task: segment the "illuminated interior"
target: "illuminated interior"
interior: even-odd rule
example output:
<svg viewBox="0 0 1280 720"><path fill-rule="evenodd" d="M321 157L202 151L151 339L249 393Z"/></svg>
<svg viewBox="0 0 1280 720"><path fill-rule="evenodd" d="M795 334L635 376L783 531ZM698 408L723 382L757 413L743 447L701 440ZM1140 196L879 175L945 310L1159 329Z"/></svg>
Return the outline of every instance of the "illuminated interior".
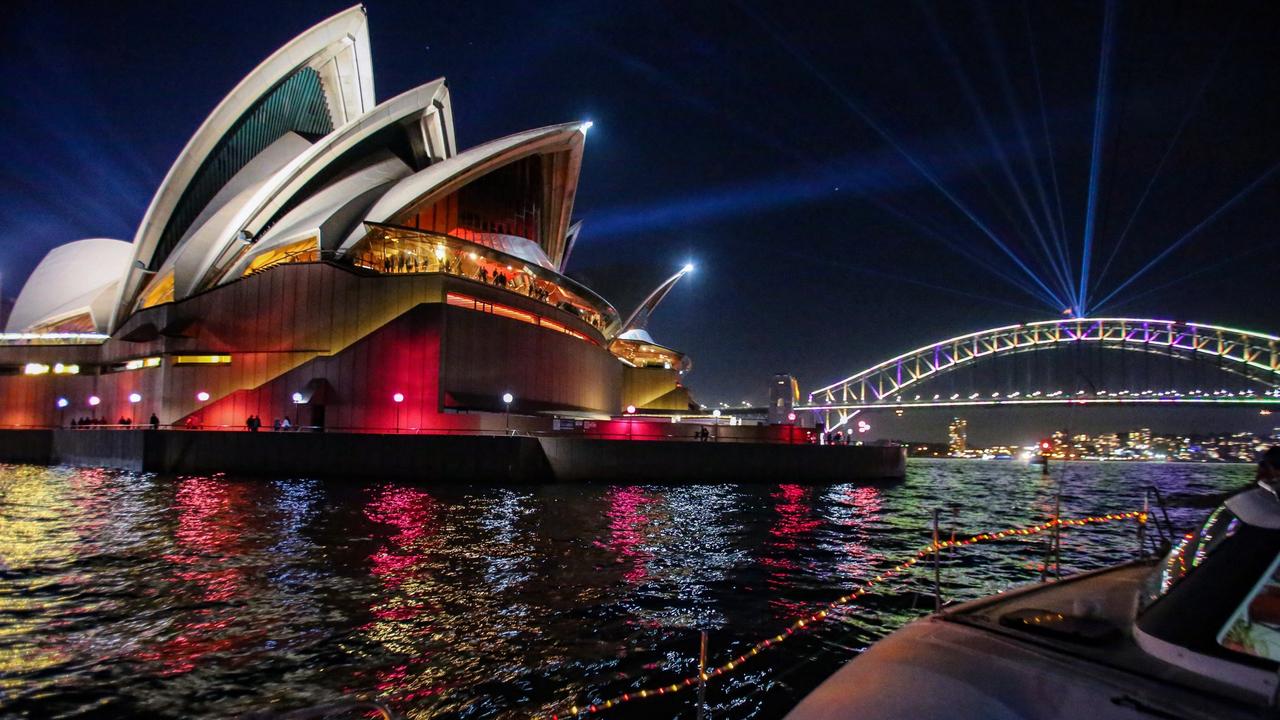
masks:
<svg viewBox="0 0 1280 720"><path fill-rule="evenodd" d="M29 332L42 334L51 333L92 333L96 331L96 326L90 313L84 312L32 327Z"/></svg>
<svg viewBox="0 0 1280 720"><path fill-rule="evenodd" d="M620 338L613 341L609 346L609 350L616 356L635 367L657 367L685 372L691 369L692 364L689 358L683 354L665 347L656 344Z"/></svg>
<svg viewBox="0 0 1280 720"><path fill-rule="evenodd" d="M444 273L477 281L540 301L575 315L605 334L618 325L619 319L615 310L595 293L565 277L538 265L476 243L446 234L368 223L369 233L349 251L346 257L353 265L384 274Z"/></svg>
<svg viewBox="0 0 1280 720"><path fill-rule="evenodd" d="M317 238L313 236L289 243L263 252L253 258L242 275L246 277L282 264L304 262L316 262L320 260L320 252Z"/></svg>
<svg viewBox="0 0 1280 720"><path fill-rule="evenodd" d="M139 307L143 309L174 301L175 293L175 281L173 272L169 271L164 276L154 279L143 295Z"/></svg>
<svg viewBox="0 0 1280 720"><path fill-rule="evenodd" d="M171 358L174 365L213 364L227 364L231 363L231 355L211 354L209 355L176 355Z"/></svg>

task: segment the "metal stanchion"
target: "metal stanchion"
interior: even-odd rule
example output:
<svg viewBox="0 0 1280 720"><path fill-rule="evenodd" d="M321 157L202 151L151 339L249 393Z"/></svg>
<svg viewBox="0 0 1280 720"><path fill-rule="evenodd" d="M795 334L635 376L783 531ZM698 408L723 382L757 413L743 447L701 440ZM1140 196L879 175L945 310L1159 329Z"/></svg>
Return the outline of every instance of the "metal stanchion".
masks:
<svg viewBox="0 0 1280 720"><path fill-rule="evenodd" d="M1142 558L1145 552L1145 541L1146 519L1149 514L1149 503L1150 491L1144 488L1143 505L1143 516L1139 519L1137 535L1138 543L1138 557Z"/></svg>
<svg viewBox="0 0 1280 720"><path fill-rule="evenodd" d="M1060 562L1061 536L1061 522L1060 515L1062 487L1060 479L1055 499L1054 523L1055 522L1053 547L1054 549L1054 567L1055 579L1060 580L1061 578Z"/></svg>
<svg viewBox="0 0 1280 720"><path fill-rule="evenodd" d="M939 529L939 511L934 508L933 514L934 583L935 612L940 612L942 605L940 590L940 549L939 544L940 540Z"/></svg>
<svg viewBox="0 0 1280 720"><path fill-rule="evenodd" d="M708 631L702 630L700 636L699 671L699 681L697 701L697 720L706 720L706 670L708 655Z"/></svg>

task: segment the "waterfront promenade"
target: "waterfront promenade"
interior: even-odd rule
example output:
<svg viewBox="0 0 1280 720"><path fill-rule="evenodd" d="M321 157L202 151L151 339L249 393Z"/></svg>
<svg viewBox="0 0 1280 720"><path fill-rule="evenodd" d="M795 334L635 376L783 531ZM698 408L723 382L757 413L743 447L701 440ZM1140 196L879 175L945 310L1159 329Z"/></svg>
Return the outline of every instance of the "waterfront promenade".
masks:
<svg viewBox="0 0 1280 720"><path fill-rule="evenodd" d="M648 440L565 435L487 434L287 433L184 430L28 429L0 431L0 462L118 468L137 471L179 474L223 473L258 477L377 478L442 483L494 482L503 483L592 482L686 483L760 482L844 483L895 479L905 476L905 449L897 446L839 446L754 442L698 442L687 440Z"/></svg>

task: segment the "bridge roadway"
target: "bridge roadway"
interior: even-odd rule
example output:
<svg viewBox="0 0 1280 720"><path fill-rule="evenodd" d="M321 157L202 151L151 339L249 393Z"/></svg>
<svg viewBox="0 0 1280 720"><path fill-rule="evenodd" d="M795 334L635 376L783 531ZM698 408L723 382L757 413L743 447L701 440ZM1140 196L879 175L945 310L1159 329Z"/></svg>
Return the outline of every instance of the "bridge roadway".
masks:
<svg viewBox="0 0 1280 720"><path fill-rule="evenodd" d="M904 408L1063 405L1069 404L1122 405L1280 405L1280 337L1222 326L1166 320L1125 318L1079 318L1010 325L962 335L916 349L860 371L810 393L807 401L796 409L827 413L828 427L836 427L863 410ZM1251 388L1183 391L1177 390L1024 390L1009 392L929 392L925 385L938 377L994 359L1024 353L1084 346L1138 352L1207 364ZM839 417L838 424L831 423L832 413Z"/></svg>

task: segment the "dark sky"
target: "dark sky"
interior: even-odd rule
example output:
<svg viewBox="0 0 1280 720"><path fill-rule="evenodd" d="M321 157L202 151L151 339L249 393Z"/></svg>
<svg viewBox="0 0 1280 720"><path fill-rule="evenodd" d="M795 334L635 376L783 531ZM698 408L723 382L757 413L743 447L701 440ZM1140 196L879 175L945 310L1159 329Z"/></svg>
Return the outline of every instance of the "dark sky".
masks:
<svg viewBox="0 0 1280 720"><path fill-rule="evenodd" d="M1280 157L1280 5L1271 2L1116 4L1097 153L1094 144L1105 5L1100 3L803 3L401 2L369 0L377 96L382 100L441 75L449 78L460 149L518 130L577 119L593 119L575 214L586 223L570 270L627 312L647 290L688 260L698 266L655 315L650 330L659 341L690 352L696 365L689 382L702 402L762 400L770 373L789 370L809 390L908 349L970 330L1056 316L1079 286L1091 175L1095 180L1090 308L1163 251L1173 250L1099 309L1106 314L1174 318L1279 332L1278 274ZM234 83L276 48L346 2L88 3L8 1L0 10L0 240L4 293L11 295L43 254L57 244L92 235L129 239L161 177L199 123ZM1060 228L1070 271L1056 276L1036 233L1054 248ZM1251 189L1190 236L1189 232L1247 187Z"/></svg>

